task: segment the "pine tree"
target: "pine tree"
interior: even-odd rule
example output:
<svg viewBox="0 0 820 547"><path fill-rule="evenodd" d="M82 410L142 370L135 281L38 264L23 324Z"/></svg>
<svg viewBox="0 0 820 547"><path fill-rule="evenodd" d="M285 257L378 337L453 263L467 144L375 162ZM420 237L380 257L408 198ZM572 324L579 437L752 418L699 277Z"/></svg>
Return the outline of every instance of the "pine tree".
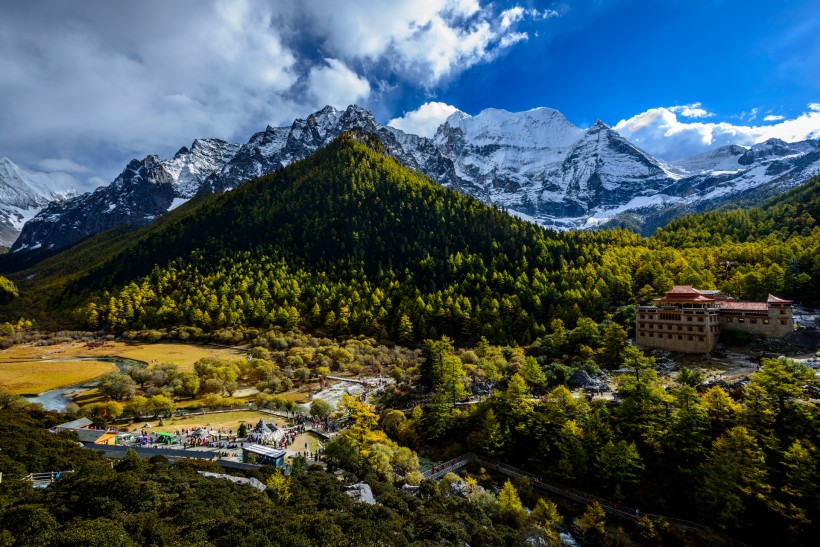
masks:
<svg viewBox="0 0 820 547"><path fill-rule="evenodd" d="M398 329L398 339L400 343L409 344L414 341L414 333L413 324L407 315L403 314L400 319Z"/></svg>
<svg viewBox="0 0 820 547"><path fill-rule="evenodd" d="M594 538L602 539L606 533L606 516L603 508L598 501L594 501L592 504L588 505L582 517L578 521L578 527L581 532Z"/></svg>
<svg viewBox="0 0 820 547"><path fill-rule="evenodd" d="M527 513L520 499L517 491L511 481L507 480L498 495L498 500L499 512L502 518L511 524L519 527L526 517Z"/></svg>
<svg viewBox="0 0 820 547"><path fill-rule="evenodd" d="M703 468L700 495L705 512L716 518L720 526L725 528L736 525L744 516L748 503L755 499L764 499L770 490L767 480L767 474L764 454L755 439L745 427L739 426L729 430L714 441Z"/></svg>

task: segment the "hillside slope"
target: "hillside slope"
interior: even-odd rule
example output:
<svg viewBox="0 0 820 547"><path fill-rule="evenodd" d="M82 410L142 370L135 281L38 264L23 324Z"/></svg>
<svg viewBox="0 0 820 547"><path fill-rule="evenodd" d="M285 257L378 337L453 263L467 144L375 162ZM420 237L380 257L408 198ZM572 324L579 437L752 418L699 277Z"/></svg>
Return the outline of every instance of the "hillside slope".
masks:
<svg viewBox="0 0 820 547"><path fill-rule="evenodd" d="M140 238L84 277L72 282L69 294L127 284L112 306L103 295L85 312L86 323L94 310L102 324L115 327L164 326L181 322L205 328L241 325L305 324L337 334L356 333L401 336L411 338L439 333L477 335L484 325L502 337L532 337L533 330L544 331L538 316L547 317L545 307L521 300L535 270L556 272L559 258L575 255L563 237L516 219L419 176L348 134L308 159L208 200L165 228ZM359 138L380 151L379 140L360 134ZM169 266L151 271L154 264Z"/></svg>

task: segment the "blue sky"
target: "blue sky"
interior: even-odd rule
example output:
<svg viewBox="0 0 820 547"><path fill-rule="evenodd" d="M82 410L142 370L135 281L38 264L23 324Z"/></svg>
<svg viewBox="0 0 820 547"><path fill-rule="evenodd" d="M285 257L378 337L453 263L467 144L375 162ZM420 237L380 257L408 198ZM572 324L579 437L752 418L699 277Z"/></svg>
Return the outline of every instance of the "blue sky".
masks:
<svg viewBox="0 0 820 547"><path fill-rule="evenodd" d="M611 125L653 107L700 102L720 121L740 122L742 114L758 109L761 120L766 113L791 117L805 111L807 104L820 101L820 5L815 1L795 2L637 1L633 2L603 2L599 9L585 10L582 3L572 3L560 17L527 26L531 38L496 63L475 65L439 94L440 100L472 113L492 104L516 111L543 105L557 108L577 125L589 125L599 118Z"/></svg>
<svg viewBox="0 0 820 547"><path fill-rule="evenodd" d="M820 135L820 14L816 1L637 1L597 0L560 2L461 0L303 0L298 3L242 0L147 0L140 2L30 0L0 3L0 155L83 189L110 182L129 160L152 154L167 157L197 137L217 137L240 143L267 125L286 125L328 104L342 108L354 102L373 110L379 121L428 136L456 108L473 115L488 107L518 111L543 106L555 108L581 128L601 119L651 153L671 160L732 143L750 145L772 137L793 141Z"/></svg>

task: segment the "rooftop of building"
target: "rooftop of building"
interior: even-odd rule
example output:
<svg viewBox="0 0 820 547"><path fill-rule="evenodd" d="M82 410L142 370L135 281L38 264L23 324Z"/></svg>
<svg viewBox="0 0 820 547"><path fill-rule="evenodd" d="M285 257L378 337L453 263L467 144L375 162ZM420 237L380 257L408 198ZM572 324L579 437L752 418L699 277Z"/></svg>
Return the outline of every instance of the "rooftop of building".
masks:
<svg viewBox="0 0 820 547"><path fill-rule="evenodd" d="M690 285L675 285L672 289L666 292L664 296L654 299L656 304L669 304L673 305L690 304L697 304L706 305L711 303L723 310L765 311L772 305L791 305L793 301L780 298L770 294L765 302L743 302L735 301L730 297L717 290L707 290L697 289Z"/></svg>
<svg viewBox="0 0 820 547"><path fill-rule="evenodd" d="M286 455L286 451L282 450L278 450L267 446L255 444L245 445L244 450L267 457L276 458L284 457Z"/></svg>
<svg viewBox="0 0 820 547"><path fill-rule="evenodd" d="M74 430L78 429L85 428L93 423L90 419L84 417L79 419L58 425L53 428L56 430Z"/></svg>
<svg viewBox="0 0 820 547"><path fill-rule="evenodd" d="M730 301L721 303L721 310L731 310L754 311L768 311L768 304L764 302L742 302Z"/></svg>
<svg viewBox="0 0 820 547"><path fill-rule="evenodd" d="M705 294L689 285L676 285L670 290L666 292L664 296L654 300L658 302L691 302L704 303L713 302L715 299L711 296Z"/></svg>
<svg viewBox="0 0 820 547"><path fill-rule="evenodd" d="M109 434L109 432L102 430L78 429L77 432L80 442L85 443L95 443L99 440L104 436Z"/></svg>

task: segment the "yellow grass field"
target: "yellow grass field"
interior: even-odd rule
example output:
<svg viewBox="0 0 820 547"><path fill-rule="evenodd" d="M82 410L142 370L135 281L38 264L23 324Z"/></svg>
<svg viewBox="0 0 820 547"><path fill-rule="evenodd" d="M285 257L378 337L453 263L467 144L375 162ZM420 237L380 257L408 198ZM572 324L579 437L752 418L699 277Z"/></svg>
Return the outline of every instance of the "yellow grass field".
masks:
<svg viewBox="0 0 820 547"><path fill-rule="evenodd" d="M83 382L117 370L116 366L111 363L96 361L45 362L19 361L15 362L0 362L0 386L14 394L38 394L53 389Z"/></svg>
<svg viewBox="0 0 820 547"><path fill-rule="evenodd" d="M143 343L109 342L102 347L90 348L84 343L74 342L49 346L20 345L0 351L0 386L16 394L36 394L53 389L87 381L107 373L117 371L114 364L95 361L69 361L78 358L121 357L149 363L175 363L182 370L193 370L194 363L204 357L215 357L227 359L245 359L245 353L238 350L189 344L161 343L151 344ZM55 360L55 362L42 362L45 360Z"/></svg>
<svg viewBox="0 0 820 547"><path fill-rule="evenodd" d="M255 411L240 411L209 414L198 416L172 417L163 421L163 425L159 426L157 420L152 420L140 422L134 422L134 427L138 428L147 423L151 425L153 431L172 432L182 428L204 427L208 429L219 429L224 427L226 431L232 430L236 433L240 423L244 422L251 429L261 418L267 423L272 422L278 425L287 425L287 420L281 417Z"/></svg>
<svg viewBox="0 0 820 547"><path fill-rule="evenodd" d="M167 343L154 343L107 342L103 347L90 348L84 343L76 342L51 346L20 345L0 352L0 364L24 361L35 361L45 359L69 359L81 357L121 357L145 362L150 365L155 362L176 364L183 370L193 370L194 363L204 357L215 357L227 359L240 359L245 358L246 353L231 349L189 344Z"/></svg>
<svg viewBox="0 0 820 547"><path fill-rule="evenodd" d="M81 392L74 397L74 401L81 406L94 403L108 401L108 398L101 393L98 389L93 388ZM203 396L192 399L183 399L174 401L178 409L184 409L195 406L201 406L204 401L206 396ZM238 405L242 405L246 402L254 401L255 395L251 395L247 397L234 397Z"/></svg>

